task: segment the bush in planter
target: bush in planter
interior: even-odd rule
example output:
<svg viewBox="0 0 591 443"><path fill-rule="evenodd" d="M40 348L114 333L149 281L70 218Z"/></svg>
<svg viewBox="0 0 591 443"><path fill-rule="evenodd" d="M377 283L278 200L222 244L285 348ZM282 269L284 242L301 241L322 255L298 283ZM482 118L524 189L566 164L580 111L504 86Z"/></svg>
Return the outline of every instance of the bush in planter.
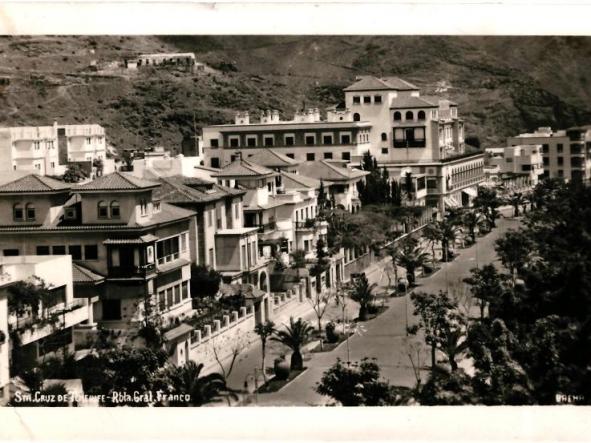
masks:
<svg viewBox="0 0 591 443"><path fill-rule="evenodd" d="M290 372L290 365L285 356L281 356L274 360L274 370L275 378L279 380L287 380L289 376Z"/></svg>
<svg viewBox="0 0 591 443"><path fill-rule="evenodd" d="M328 322L325 327L326 339L328 343L335 343L339 340L339 335L336 331L336 325L332 322Z"/></svg>

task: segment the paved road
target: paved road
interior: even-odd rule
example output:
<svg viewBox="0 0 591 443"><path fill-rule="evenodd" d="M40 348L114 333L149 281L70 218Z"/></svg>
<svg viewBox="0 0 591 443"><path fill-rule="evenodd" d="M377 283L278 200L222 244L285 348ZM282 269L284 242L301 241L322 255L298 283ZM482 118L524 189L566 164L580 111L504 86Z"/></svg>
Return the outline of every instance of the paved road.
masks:
<svg viewBox="0 0 591 443"><path fill-rule="evenodd" d="M363 329L349 340L349 349L350 361L356 361L365 357L376 358L382 371L382 375L393 384L411 386L415 385L415 376L407 351L417 339L406 338L406 311L410 325L414 322L409 296L388 299L387 304L390 308L377 318L363 324ZM477 263L481 265L490 263L496 260L494 249L494 241L508 230L518 228L519 221L511 219L499 219L497 228L486 236L479 239L476 245L460 251L460 255L451 263L443 264L441 269L430 277L418 279L418 291L435 292L448 286L451 290L455 283L462 280ZM326 403L327 399L316 393L314 388L325 370L334 364L338 357L347 362L348 354L345 342L332 352L313 354L313 358L305 363L309 369L278 392L270 394L259 394L257 404L272 406L317 405ZM372 281L385 280L378 267L374 267L373 271L367 277ZM418 363L422 365L429 365L426 349Z"/></svg>

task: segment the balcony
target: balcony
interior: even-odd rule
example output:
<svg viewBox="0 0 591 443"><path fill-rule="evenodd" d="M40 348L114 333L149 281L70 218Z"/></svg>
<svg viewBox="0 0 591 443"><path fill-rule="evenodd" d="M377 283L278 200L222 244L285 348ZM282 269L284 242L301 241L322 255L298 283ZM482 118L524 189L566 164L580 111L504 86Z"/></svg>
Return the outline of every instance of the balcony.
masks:
<svg viewBox="0 0 591 443"><path fill-rule="evenodd" d="M314 230L316 226L315 225L316 222L312 219L302 222L300 221L294 222L294 224L296 231L307 231Z"/></svg>
<svg viewBox="0 0 591 443"><path fill-rule="evenodd" d="M393 144L394 148L422 148L426 147L426 142L423 138L422 140L410 140L400 141L394 140Z"/></svg>
<svg viewBox="0 0 591 443"><path fill-rule="evenodd" d="M270 222L263 224L261 224L257 226L259 234L260 233L267 233L272 232L277 228L277 224L273 221L274 222Z"/></svg>
<svg viewBox="0 0 591 443"><path fill-rule="evenodd" d="M108 278L122 279L135 278L144 279L156 272L156 268L155 264L145 264L147 265L135 266L130 266L110 267L108 270Z"/></svg>
<svg viewBox="0 0 591 443"><path fill-rule="evenodd" d="M88 307L84 301L78 300L53 309L47 314L43 316L33 316L29 314L21 317L9 316L9 327L11 331L18 331L22 346L46 337L52 334L58 330L65 329L88 320Z"/></svg>

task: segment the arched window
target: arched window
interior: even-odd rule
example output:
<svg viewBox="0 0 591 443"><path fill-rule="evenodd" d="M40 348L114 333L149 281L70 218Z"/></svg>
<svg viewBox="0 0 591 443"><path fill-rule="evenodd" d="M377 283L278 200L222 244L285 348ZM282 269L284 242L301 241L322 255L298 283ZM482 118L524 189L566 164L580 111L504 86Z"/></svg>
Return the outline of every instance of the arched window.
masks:
<svg viewBox="0 0 591 443"><path fill-rule="evenodd" d="M34 221L36 217L35 208L33 203L27 203L26 206L26 219L29 221Z"/></svg>
<svg viewBox="0 0 591 443"><path fill-rule="evenodd" d="M402 118L401 113L397 111L394 114L394 121L400 121Z"/></svg>
<svg viewBox="0 0 591 443"><path fill-rule="evenodd" d="M120 207L119 202L115 200L116 201L112 201L110 205L110 209L111 217L114 218L120 218Z"/></svg>
<svg viewBox="0 0 591 443"><path fill-rule="evenodd" d="M381 140L383 141L387 141L387 135L386 133L382 133L381 136Z"/></svg>
<svg viewBox="0 0 591 443"><path fill-rule="evenodd" d="M107 202L103 201L99 201L97 205L97 212L98 218L108 218L108 206Z"/></svg>
<svg viewBox="0 0 591 443"><path fill-rule="evenodd" d="M353 120L356 121L360 121L360 115L359 113L355 113L353 116Z"/></svg>
<svg viewBox="0 0 591 443"><path fill-rule="evenodd" d="M15 203L13 207L13 220L16 221L23 221L24 219L24 212L22 204L18 203Z"/></svg>
<svg viewBox="0 0 591 443"><path fill-rule="evenodd" d="M421 110L421 111L418 112L418 120L425 120L426 116L425 117L425 112Z"/></svg>
<svg viewBox="0 0 591 443"><path fill-rule="evenodd" d="M405 117L406 120L414 120L414 113L411 111L407 111Z"/></svg>

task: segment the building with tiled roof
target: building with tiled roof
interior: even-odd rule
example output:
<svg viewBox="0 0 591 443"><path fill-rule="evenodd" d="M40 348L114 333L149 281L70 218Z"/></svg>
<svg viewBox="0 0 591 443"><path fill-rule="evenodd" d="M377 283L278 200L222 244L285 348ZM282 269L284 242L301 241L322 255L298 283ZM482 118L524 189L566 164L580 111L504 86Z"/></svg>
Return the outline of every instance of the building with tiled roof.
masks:
<svg viewBox="0 0 591 443"><path fill-rule="evenodd" d="M282 178L283 184L286 189L294 189L298 190L305 189L319 189L321 184L321 180L300 174L281 171Z"/></svg>
<svg viewBox="0 0 591 443"><path fill-rule="evenodd" d="M368 152L377 160L378 165L386 168L390 176L405 186L407 173L411 174L411 181L416 182L419 189L410 192L409 198L404 200L406 204L436 206L442 213L446 207L468 205L473 200L478 184L484 180L483 166L484 162L484 152L471 153L464 144L464 122L458 115L458 104L445 97L422 95L418 87L398 77L361 76L345 90L345 106L354 115L354 120L367 121L371 124Z"/></svg>
<svg viewBox="0 0 591 443"><path fill-rule="evenodd" d="M27 176L2 185L4 192L0 192L0 253L4 256L33 255L71 255L75 265L74 271L77 289L81 297L92 299L97 315L94 320L104 328L121 330L134 329L144 321L143 303L154 294L155 302L162 308L159 314L165 323L192 311L190 292L190 264L197 241L194 228L196 213L189 208L185 208L162 201L155 194L161 183L141 179L128 174L118 172L103 176L83 185L72 187L47 177Z"/></svg>
<svg viewBox="0 0 591 443"><path fill-rule="evenodd" d="M213 177L220 178L224 178L230 180L234 178L253 177L271 177L277 175L277 173L271 169L251 162L242 158L236 158L236 159L216 173L212 174Z"/></svg>
<svg viewBox="0 0 591 443"><path fill-rule="evenodd" d="M302 162L289 157L273 149L266 148L257 150L252 153L248 152L245 154L247 155L246 159L251 162L278 171L283 170L292 171Z"/></svg>

